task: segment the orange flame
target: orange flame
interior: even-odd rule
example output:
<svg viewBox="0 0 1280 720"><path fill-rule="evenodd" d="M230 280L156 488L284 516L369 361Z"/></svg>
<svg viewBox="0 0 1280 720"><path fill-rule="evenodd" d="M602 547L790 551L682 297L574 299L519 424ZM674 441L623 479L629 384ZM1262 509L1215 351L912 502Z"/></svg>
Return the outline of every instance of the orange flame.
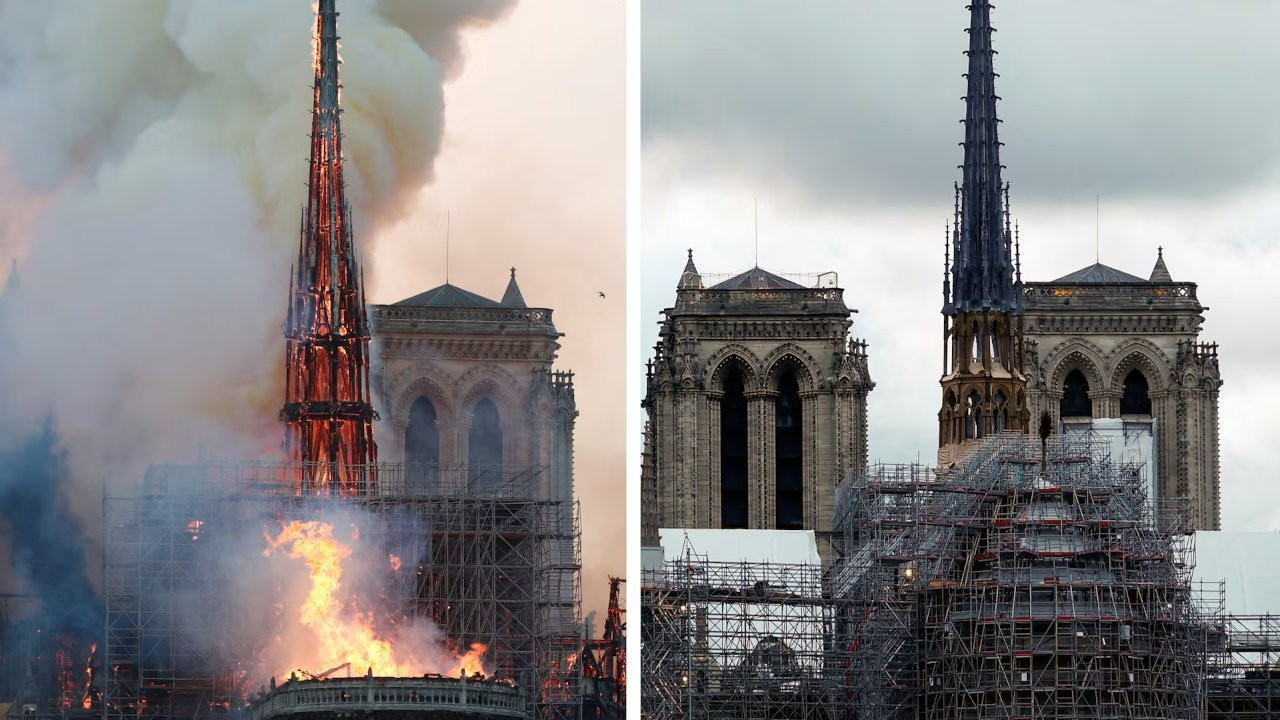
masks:
<svg viewBox="0 0 1280 720"><path fill-rule="evenodd" d="M370 667L375 675L408 677L431 673L453 676L484 672L483 657L488 647L474 642L465 654L457 655L442 647L424 648L396 642L380 634L373 624L373 614L360 612L353 602L344 602L342 591L343 561L351 555L351 548L334 538L332 524L315 521L293 521L282 525L282 531L274 538L267 534L265 556L281 550L291 559L303 559L309 571L311 587L299 611L299 619L314 637L312 655L282 670L281 676L286 676L293 667L309 667L318 671L347 663L358 671Z"/></svg>

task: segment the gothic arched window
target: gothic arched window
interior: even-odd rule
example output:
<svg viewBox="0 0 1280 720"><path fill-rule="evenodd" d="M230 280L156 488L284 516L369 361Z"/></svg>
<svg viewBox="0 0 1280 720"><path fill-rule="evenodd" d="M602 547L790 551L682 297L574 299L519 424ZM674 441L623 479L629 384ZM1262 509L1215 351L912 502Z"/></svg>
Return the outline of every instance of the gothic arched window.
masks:
<svg viewBox="0 0 1280 720"><path fill-rule="evenodd" d="M748 452L747 407L744 378L741 369L735 366L729 369L725 378L721 403L721 527L726 528L746 528L748 524Z"/></svg>
<svg viewBox="0 0 1280 720"><path fill-rule="evenodd" d="M966 413L965 439L974 439L982 437L981 398L977 391L972 391L968 396L965 409Z"/></svg>
<svg viewBox="0 0 1280 720"><path fill-rule="evenodd" d="M1124 381L1122 398L1120 404L1120 414L1125 415L1150 415L1152 411L1152 404L1150 399L1148 382L1143 373L1136 368L1129 372Z"/></svg>
<svg viewBox="0 0 1280 720"><path fill-rule="evenodd" d="M503 469L503 437L498 409L489 398L482 398L475 407L468 437L468 471L471 490L495 489L500 486Z"/></svg>
<svg viewBox="0 0 1280 720"><path fill-rule="evenodd" d="M779 381L775 415L776 419L776 528L781 529L803 529L803 425L801 400L798 383L794 373L785 373Z"/></svg>
<svg viewBox="0 0 1280 720"><path fill-rule="evenodd" d="M1006 397L1003 391L997 390L994 396L993 423L993 432L998 433L1002 432L1007 428L1008 412Z"/></svg>
<svg viewBox="0 0 1280 720"><path fill-rule="evenodd" d="M1079 369L1073 369L1065 378L1063 386L1063 395L1060 405L1060 417L1092 417L1092 408L1088 381Z"/></svg>
<svg viewBox="0 0 1280 720"><path fill-rule="evenodd" d="M433 403L426 397L419 397L411 407L404 440L407 481L409 489L427 493L434 485L436 469L440 460L439 449L440 441L436 410Z"/></svg>
<svg viewBox="0 0 1280 720"><path fill-rule="evenodd" d="M999 363L1001 359L999 329L999 323L994 323L990 335L991 358L993 363Z"/></svg>

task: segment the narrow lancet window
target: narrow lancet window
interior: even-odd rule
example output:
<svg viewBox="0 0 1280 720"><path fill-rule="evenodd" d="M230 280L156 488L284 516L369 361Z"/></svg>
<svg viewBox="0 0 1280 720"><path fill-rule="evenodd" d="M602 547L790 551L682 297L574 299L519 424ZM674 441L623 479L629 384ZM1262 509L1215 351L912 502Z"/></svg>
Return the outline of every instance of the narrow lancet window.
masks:
<svg viewBox="0 0 1280 720"><path fill-rule="evenodd" d="M475 407L468 437L468 470L470 486L473 491L495 490L500 487L503 470L503 436L498 409L489 398L482 398Z"/></svg>
<svg viewBox="0 0 1280 720"><path fill-rule="evenodd" d="M721 527L726 528L746 528L748 524L748 456L747 407L743 375L738 367L729 368L724 384L724 392L721 403Z"/></svg>
<svg viewBox="0 0 1280 720"><path fill-rule="evenodd" d="M803 528L803 425L801 401L798 384L794 374L788 373L780 379L775 413L776 421L776 528L793 530Z"/></svg>
<svg viewBox="0 0 1280 720"><path fill-rule="evenodd" d="M1074 369L1066 376L1063 386L1063 395L1060 405L1060 416L1064 418L1071 417L1092 417L1092 406L1089 394L1089 384L1082 372L1078 369Z"/></svg>
<svg viewBox="0 0 1280 720"><path fill-rule="evenodd" d="M1120 408L1121 415L1152 415L1152 406L1148 383L1143 373L1135 369L1129 372L1124 381L1123 391Z"/></svg>
<svg viewBox="0 0 1280 720"><path fill-rule="evenodd" d="M428 493L434 490L437 469L439 462L439 433L436 410L433 404L428 398L420 397L411 406L404 439L406 471L406 479L410 490L416 493Z"/></svg>

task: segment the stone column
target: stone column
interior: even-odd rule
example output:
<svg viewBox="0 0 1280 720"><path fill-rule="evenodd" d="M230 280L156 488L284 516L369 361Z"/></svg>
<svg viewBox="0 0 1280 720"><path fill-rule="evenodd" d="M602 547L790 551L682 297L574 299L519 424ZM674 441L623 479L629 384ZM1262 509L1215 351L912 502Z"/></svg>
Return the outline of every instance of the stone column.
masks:
<svg viewBox="0 0 1280 720"><path fill-rule="evenodd" d="M774 459L775 433L775 405L777 393L772 391L752 391L747 393L749 450L748 493L749 500L748 527L767 529L776 527L776 496Z"/></svg>
<svg viewBox="0 0 1280 720"><path fill-rule="evenodd" d="M722 417L721 413L723 392L713 391L705 394L706 421L702 435L705 463L708 492L705 493L706 515L709 520L709 527L720 527L722 520L722 468L721 447Z"/></svg>

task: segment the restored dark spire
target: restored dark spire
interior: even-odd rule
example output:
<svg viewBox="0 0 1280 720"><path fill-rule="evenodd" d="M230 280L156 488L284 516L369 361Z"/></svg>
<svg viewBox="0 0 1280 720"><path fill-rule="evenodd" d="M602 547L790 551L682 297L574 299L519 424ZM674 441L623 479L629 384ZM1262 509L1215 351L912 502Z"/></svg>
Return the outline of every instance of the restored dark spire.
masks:
<svg viewBox="0 0 1280 720"><path fill-rule="evenodd" d="M361 271L354 242L350 209L344 195L336 0L319 0L308 194L302 219L299 253L291 280L290 304L285 329L287 344L286 401L280 417L287 423L285 450L304 467L300 487L303 492L328 492L352 495L368 492L374 487L373 465L377 459L371 423L376 417L369 394L369 329Z"/></svg>
<svg viewBox="0 0 1280 720"><path fill-rule="evenodd" d="M989 0L972 0L968 58L964 153L953 239L952 294L944 303L944 314L987 309L1006 312L1020 311L1014 286L1007 212L1007 187L1002 183L996 106L994 56Z"/></svg>

